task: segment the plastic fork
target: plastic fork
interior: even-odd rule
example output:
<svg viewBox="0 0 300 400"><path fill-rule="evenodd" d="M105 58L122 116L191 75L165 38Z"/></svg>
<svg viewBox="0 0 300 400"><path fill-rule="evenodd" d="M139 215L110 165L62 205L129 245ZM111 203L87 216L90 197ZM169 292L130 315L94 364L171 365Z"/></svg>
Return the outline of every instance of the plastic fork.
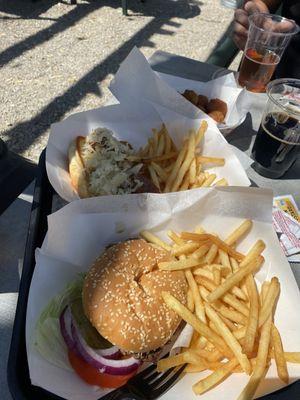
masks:
<svg viewBox="0 0 300 400"><path fill-rule="evenodd" d="M123 400L127 399L142 400L153 400L159 397L173 386L185 368L185 365L180 367L172 368L163 373L157 372L156 369L156 365L151 365L129 380L125 385L101 398L98 400Z"/></svg>

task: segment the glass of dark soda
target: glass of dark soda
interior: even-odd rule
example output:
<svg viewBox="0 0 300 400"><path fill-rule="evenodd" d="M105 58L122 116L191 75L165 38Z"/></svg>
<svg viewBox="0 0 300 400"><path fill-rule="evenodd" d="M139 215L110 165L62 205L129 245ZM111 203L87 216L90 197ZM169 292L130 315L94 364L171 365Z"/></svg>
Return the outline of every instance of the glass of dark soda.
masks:
<svg viewBox="0 0 300 400"><path fill-rule="evenodd" d="M267 90L268 100L254 144L252 151L252 157L255 161L253 167L259 174L269 178L279 178L287 172L300 155L300 80L296 79L280 79L270 82L267 86Z"/></svg>

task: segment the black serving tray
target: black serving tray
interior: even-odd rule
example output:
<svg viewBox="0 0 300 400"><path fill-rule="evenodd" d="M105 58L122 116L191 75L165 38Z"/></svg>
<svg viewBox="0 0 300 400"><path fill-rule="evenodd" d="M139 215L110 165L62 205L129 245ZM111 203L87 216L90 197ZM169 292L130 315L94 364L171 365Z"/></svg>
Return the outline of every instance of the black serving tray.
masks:
<svg viewBox="0 0 300 400"><path fill-rule="evenodd" d="M52 211L52 205L61 202L60 198L51 186L47 176L45 165L45 149L40 156L38 172L36 180L28 233L26 245L18 299L9 355L7 370L8 385L13 399L18 400L61 400L62 398L51 393L39 387L32 385L30 381L25 339L25 330L27 303L31 281L35 265L35 249L41 246L47 231L47 217ZM300 398L300 381L297 382L269 395L262 397L263 400L290 400Z"/></svg>
<svg viewBox="0 0 300 400"><path fill-rule="evenodd" d="M47 231L47 216L51 213L53 197L55 193L52 188L48 179L45 167L45 149L40 157L38 172L36 180L26 245L24 257L22 274L20 283L18 300L8 361L7 372L8 385L13 399L23 400L28 399L32 400L61 399L61 398L41 388L31 385L27 360L25 337L25 330L27 303L31 281L35 265L35 259L34 255L36 247L40 247Z"/></svg>

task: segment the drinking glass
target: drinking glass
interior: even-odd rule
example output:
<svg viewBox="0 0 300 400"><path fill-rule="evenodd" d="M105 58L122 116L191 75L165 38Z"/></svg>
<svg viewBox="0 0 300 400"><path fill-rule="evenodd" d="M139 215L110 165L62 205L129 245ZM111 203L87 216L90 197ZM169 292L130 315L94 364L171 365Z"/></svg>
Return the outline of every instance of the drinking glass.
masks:
<svg viewBox="0 0 300 400"><path fill-rule="evenodd" d="M252 157L255 161L252 167L260 174L269 178L278 178L288 171L300 154L300 79L279 79L271 82L267 85L267 90L268 100L256 138L252 151Z"/></svg>
<svg viewBox="0 0 300 400"><path fill-rule="evenodd" d="M280 59L292 36L298 32L299 28L295 22L277 15L262 13L254 13L249 18L249 26L248 37L240 69L238 81L241 86L253 92L265 92L267 84L270 80Z"/></svg>

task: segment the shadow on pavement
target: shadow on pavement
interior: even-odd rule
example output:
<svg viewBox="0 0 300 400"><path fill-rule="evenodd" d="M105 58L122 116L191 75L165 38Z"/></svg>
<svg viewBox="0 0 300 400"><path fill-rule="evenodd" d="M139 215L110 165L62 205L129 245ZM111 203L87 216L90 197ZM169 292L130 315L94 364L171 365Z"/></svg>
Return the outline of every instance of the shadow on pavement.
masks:
<svg viewBox="0 0 300 400"><path fill-rule="evenodd" d="M95 1L88 3L83 3L71 8L71 10L56 20L54 20L54 23L47 27L9 47L0 53L0 67L4 66L14 59L36 47L52 39L56 35L63 32L73 26L79 21L95 10L106 5L109 0L103 0L103 2ZM52 1L45 1L41 0L37 3L27 2L33 6L43 4L44 4L44 8L37 8L33 9L32 13L28 12L21 16L22 19L35 19L39 14L44 12L56 3ZM114 3L114 0L109 3Z"/></svg>
<svg viewBox="0 0 300 400"><path fill-rule="evenodd" d="M38 19L42 13L46 12L50 8L55 4L58 3L58 0L42 0L38 1L26 0L28 1L20 0L9 1L5 0L0 0L0 12L11 14L11 16L5 16L1 19L19 18L26 19Z"/></svg>
<svg viewBox="0 0 300 400"><path fill-rule="evenodd" d="M162 2L158 0L152 0L145 3L136 0L129 3L130 9L133 10L144 8L144 15L152 15L154 18L135 34L127 40L104 60L98 64L60 96L58 96L46 106L37 114L30 119L17 125L2 134L9 137L6 142L10 149L17 152L22 152L28 148L35 140L38 137L46 131L52 123L59 121L64 115L78 105L82 99L89 93L93 93L99 96L101 95L98 85L109 74L114 74L117 70L120 64L126 57L134 46L140 47L142 46L155 47L150 38L156 33L167 35L172 35L175 33L162 27L166 25L178 27L180 24L170 20L173 18L187 19L192 18L200 14L199 2L184 0L175 1L165 0ZM56 32L60 32L68 28L87 15L101 5L107 4L103 1L82 4L63 16L49 28L43 30L19 43L0 54L0 59L2 63L13 57L13 53L17 53L16 57L20 55L29 48L33 48L52 38ZM120 0L109 0L110 5L114 4L120 6ZM24 132L26 132L26 140L24 143Z"/></svg>

